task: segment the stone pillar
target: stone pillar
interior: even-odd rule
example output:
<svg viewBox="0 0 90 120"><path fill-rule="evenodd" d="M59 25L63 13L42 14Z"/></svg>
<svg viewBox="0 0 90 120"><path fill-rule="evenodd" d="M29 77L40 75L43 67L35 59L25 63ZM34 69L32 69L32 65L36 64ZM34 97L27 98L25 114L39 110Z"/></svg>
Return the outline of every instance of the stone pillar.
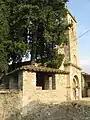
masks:
<svg viewBox="0 0 90 120"><path fill-rule="evenodd" d="M50 76L49 79L49 90L52 90L52 76Z"/></svg>
<svg viewBox="0 0 90 120"><path fill-rule="evenodd" d="M87 90L88 97L90 97L90 89Z"/></svg>
<svg viewBox="0 0 90 120"><path fill-rule="evenodd" d="M52 78L52 89L55 90L56 90L56 82L55 75L53 75Z"/></svg>
<svg viewBox="0 0 90 120"><path fill-rule="evenodd" d="M21 71L19 71L18 78L18 88L19 90L23 90L23 72Z"/></svg>
<svg viewBox="0 0 90 120"><path fill-rule="evenodd" d="M52 90L52 83L53 81L52 76L47 77L49 76L45 76L44 79L45 86L44 87L45 90Z"/></svg>
<svg viewBox="0 0 90 120"><path fill-rule="evenodd" d="M49 81L47 76L45 76L44 79L44 89L47 90L49 89Z"/></svg>
<svg viewBox="0 0 90 120"><path fill-rule="evenodd" d="M9 80L9 89L12 89L12 77L10 77Z"/></svg>
<svg viewBox="0 0 90 120"><path fill-rule="evenodd" d="M79 88L76 88L76 100L79 100Z"/></svg>
<svg viewBox="0 0 90 120"><path fill-rule="evenodd" d="M78 91L79 89L79 100L82 99L82 87L81 78L81 74L80 72L79 79L79 86Z"/></svg>
<svg viewBox="0 0 90 120"><path fill-rule="evenodd" d="M35 95L36 89L36 73L35 72L27 71L23 71L23 106L27 106L25 105L29 104L30 101L32 101L32 97Z"/></svg>

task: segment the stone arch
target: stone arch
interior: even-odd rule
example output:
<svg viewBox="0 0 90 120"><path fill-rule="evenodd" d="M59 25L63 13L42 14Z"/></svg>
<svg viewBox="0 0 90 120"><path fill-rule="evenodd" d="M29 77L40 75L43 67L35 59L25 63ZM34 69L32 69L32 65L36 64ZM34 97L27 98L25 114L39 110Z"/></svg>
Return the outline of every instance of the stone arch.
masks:
<svg viewBox="0 0 90 120"><path fill-rule="evenodd" d="M73 96L74 100L78 100L79 98L79 80L77 75L76 74L73 78L72 86L73 92Z"/></svg>

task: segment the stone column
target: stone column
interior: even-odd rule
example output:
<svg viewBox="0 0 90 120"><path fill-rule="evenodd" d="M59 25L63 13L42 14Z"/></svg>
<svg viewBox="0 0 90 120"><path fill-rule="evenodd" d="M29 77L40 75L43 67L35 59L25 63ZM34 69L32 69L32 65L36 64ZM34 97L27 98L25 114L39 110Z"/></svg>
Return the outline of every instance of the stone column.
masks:
<svg viewBox="0 0 90 120"><path fill-rule="evenodd" d="M44 90L48 90L49 88L49 81L47 76L45 76L44 79Z"/></svg>
<svg viewBox="0 0 90 120"><path fill-rule="evenodd" d="M23 71L23 106L26 106L31 100L32 102L33 96L35 96L36 88L36 73L35 72L27 71Z"/></svg>
<svg viewBox="0 0 90 120"><path fill-rule="evenodd" d="M56 82L55 75L53 75L52 78L52 89L55 90L56 88Z"/></svg>
<svg viewBox="0 0 90 120"><path fill-rule="evenodd" d="M45 86L44 87L45 90L52 90L52 76L45 76L44 79Z"/></svg>
<svg viewBox="0 0 90 120"><path fill-rule="evenodd" d="M52 90L52 76L50 76L49 79L49 90Z"/></svg>
<svg viewBox="0 0 90 120"><path fill-rule="evenodd" d="M9 80L9 89L12 89L12 77L10 77Z"/></svg>
<svg viewBox="0 0 90 120"><path fill-rule="evenodd" d="M19 71L18 78L18 88L19 90L23 90L23 72L21 71Z"/></svg>

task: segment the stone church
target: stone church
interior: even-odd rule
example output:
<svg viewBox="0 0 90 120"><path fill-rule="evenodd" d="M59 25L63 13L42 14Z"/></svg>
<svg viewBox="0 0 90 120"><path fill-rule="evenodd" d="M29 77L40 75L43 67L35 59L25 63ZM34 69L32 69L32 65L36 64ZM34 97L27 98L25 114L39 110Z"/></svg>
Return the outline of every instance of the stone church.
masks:
<svg viewBox="0 0 90 120"><path fill-rule="evenodd" d="M67 17L67 21L73 25L68 31L69 44L66 45L64 44L59 47L58 52L62 52L65 56L65 57L60 68L58 69L48 68L36 65L31 65L28 63L27 65L23 65L21 68L17 68L17 69L11 72L6 74L6 75L1 77L0 84L0 94L2 93L4 94L8 92L8 94L11 92L18 91L18 95L20 95L20 98L22 101L23 106L27 105L29 102L34 101L39 101L47 103L52 102L56 103L58 102L76 100L80 100L85 97L85 98L90 97L90 75L81 72L82 70L80 66L78 52L78 46L76 32L76 21L75 17L72 16L70 12L68 12Z"/></svg>

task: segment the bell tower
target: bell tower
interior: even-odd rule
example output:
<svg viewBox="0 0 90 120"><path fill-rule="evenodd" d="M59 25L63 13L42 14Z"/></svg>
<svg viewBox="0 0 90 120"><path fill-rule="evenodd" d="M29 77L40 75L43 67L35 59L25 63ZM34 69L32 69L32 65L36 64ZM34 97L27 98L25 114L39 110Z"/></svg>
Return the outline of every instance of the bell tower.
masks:
<svg viewBox="0 0 90 120"><path fill-rule="evenodd" d="M67 88L69 89L67 89L70 96L69 95L70 100L74 100L82 98L81 97L81 70L79 61L78 50L78 45L76 33L76 22L77 24L75 17L74 18L68 10L67 16L67 20L68 24L70 24L73 26L69 28L68 33L68 40L69 40L68 44L63 45L63 51L65 56L62 64L60 68L61 69L65 70L65 71L69 72L67 83ZM75 79L76 81L77 85L73 85L75 82ZM76 90L77 92L77 93L75 92ZM74 78L78 78L76 79Z"/></svg>
<svg viewBox="0 0 90 120"><path fill-rule="evenodd" d="M67 16L67 20L68 24L71 24L71 26L68 31L68 39L69 41L67 45L64 45L64 52L65 56L63 64L65 65L63 66L67 66L71 65L76 67L79 68L80 66L79 58L78 53L78 45L76 33L76 22L77 24L75 17L72 16L70 12L68 12Z"/></svg>

